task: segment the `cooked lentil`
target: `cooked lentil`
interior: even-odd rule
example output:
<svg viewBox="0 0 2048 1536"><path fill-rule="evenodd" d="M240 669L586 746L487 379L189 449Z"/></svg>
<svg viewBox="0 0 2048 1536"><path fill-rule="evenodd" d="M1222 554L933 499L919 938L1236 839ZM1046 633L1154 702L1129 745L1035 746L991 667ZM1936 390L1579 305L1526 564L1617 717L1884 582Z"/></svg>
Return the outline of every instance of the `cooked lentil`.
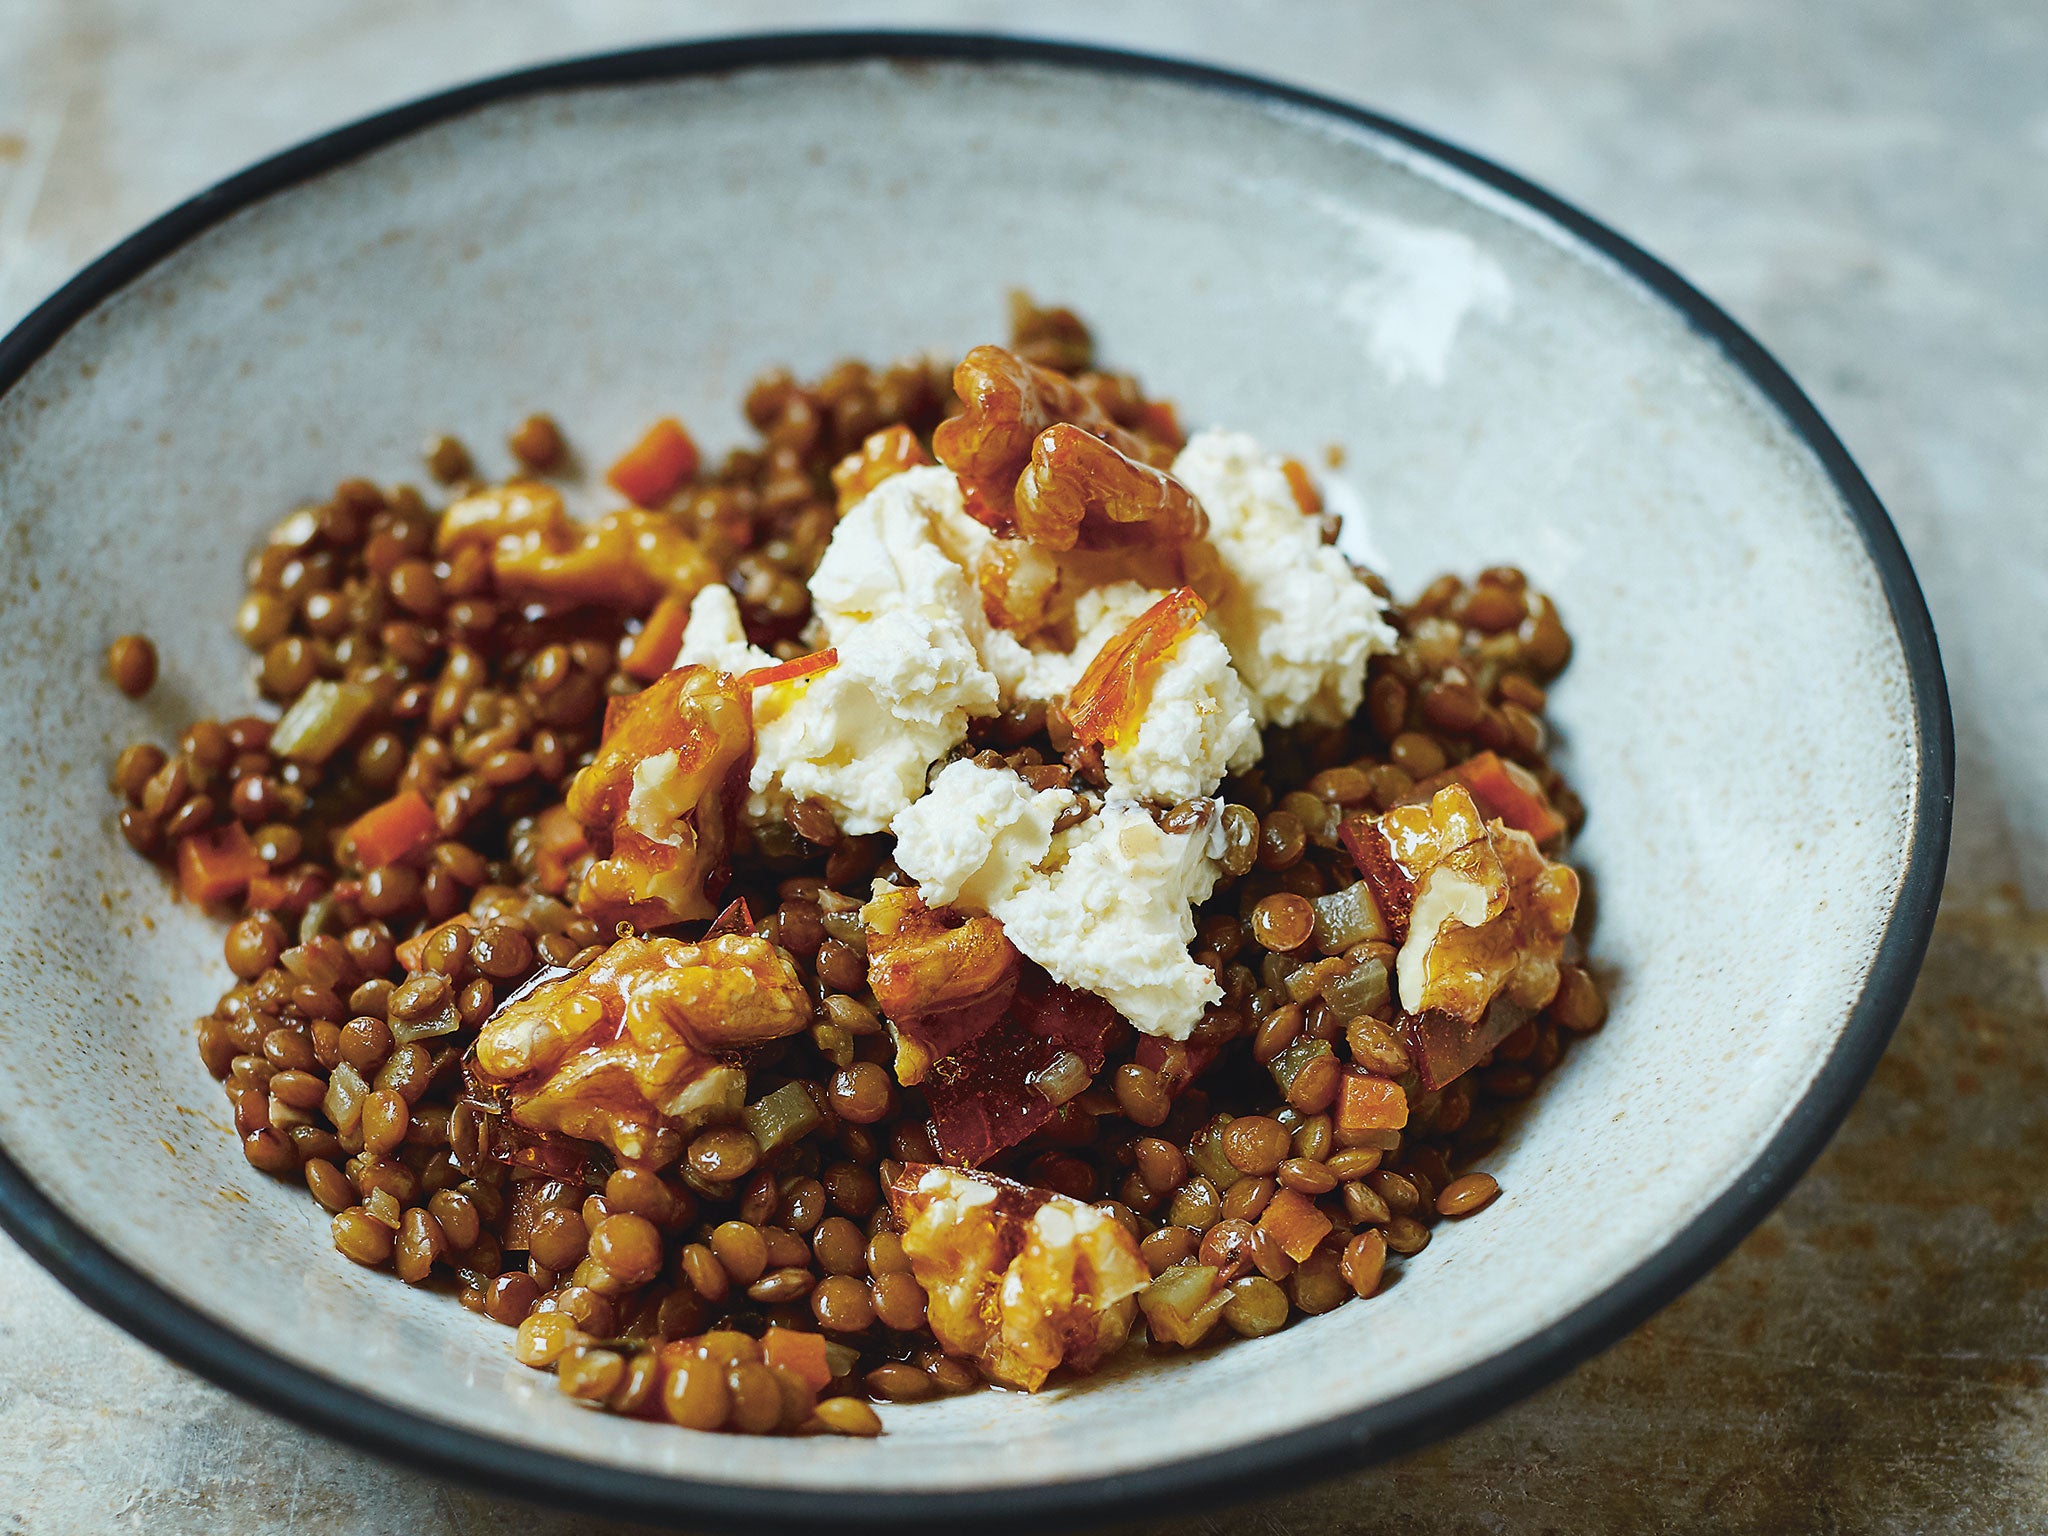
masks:
<svg viewBox="0 0 2048 1536"><path fill-rule="evenodd" d="M257 659L257 687L288 719L196 720L173 748L130 745L110 772L122 836L141 854L177 869L235 855L223 956L234 983L195 1032L203 1063L224 1085L247 1160L263 1172L303 1179L344 1258L421 1284L451 1274L467 1307L515 1330L514 1353L578 1400L699 1430L881 1432L868 1398L905 1404L980 1386L977 1364L942 1351L927 1328L926 1297L882 1190L902 1164L936 1161L926 1087L894 1079L858 911L875 877L900 884L887 837L843 837L823 802L800 800L735 852L729 898L795 970L815 1008L808 1031L747 1054L748 1113L713 1118L654 1160L508 1161L489 1148L496 1109L468 1089L463 1062L491 1014L537 981L595 960L613 934L574 909L575 855L558 826L566 786L598 750L608 705L646 685L634 646L659 617L650 603L534 604L506 589L480 550L436 551L440 515L415 489L353 480L285 518L256 558L232 626ZM1399 645L1371 662L1360 715L1341 729L1269 730L1262 765L1224 785L1219 883L1197 917L1196 952L1226 992L1186 1044L1115 1045L1098 1073L1070 1051L1043 1070L1056 1118L990 1167L1100 1205L1133 1234L1152 1276L1215 1269L1227 1332L1255 1338L1381 1289L1388 1259L1421 1251L1433 1219L1475 1214L1498 1194L1491 1176L1463 1170L1607 1004L1576 951L1560 966L1556 996L1447 1087L1427 1092L1387 986L1395 950L1369 927L1326 942L1317 903L1358 883L1344 820L1422 801L1483 750L1514 765L1576 833L1584 808L1546 760L1548 684L1571 656L1557 608L1516 570L1496 567L1469 583L1446 575L1393 614ZM877 370L849 362L808 385L780 372L758 380L744 405L763 442L690 470L647 513L689 537L736 595L748 636L785 661L803 655L809 578L838 519L832 469L880 428L903 427L922 447L955 404L946 370L920 361ZM1021 353L1069 373L1133 441L1178 445L1170 407L1092 365L1092 340L1074 315L1017 303ZM978 726L964 753L1016 768L1033 789L1102 786L1100 750L1076 746L1062 713L1035 703ZM1398 1085L1406 1123L1359 1133L1341 1094L1355 1076ZM556 422L534 414L505 439L520 472L544 476L568 456ZM139 696L158 671L154 647L129 635L107 653L115 684ZM460 441L442 436L425 450L434 480L467 487L479 471ZM1297 1261L1275 1226L1292 1201L1329 1228ZM366 813L396 804L411 841L365 841ZM778 1330L824 1334L823 1356L775 1352ZM1192 801L1154 812L1169 832L1200 825L1206 808ZM784 1085L802 1093L759 1121L754 1110Z"/></svg>
<svg viewBox="0 0 2048 1536"><path fill-rule="evenodd" d="M116 638L107 651L107 666L110 677L120 691L129 696L138 698L147 693L155 683L158 672L158 656L155 646L146 636L132 634Z"/></svg>

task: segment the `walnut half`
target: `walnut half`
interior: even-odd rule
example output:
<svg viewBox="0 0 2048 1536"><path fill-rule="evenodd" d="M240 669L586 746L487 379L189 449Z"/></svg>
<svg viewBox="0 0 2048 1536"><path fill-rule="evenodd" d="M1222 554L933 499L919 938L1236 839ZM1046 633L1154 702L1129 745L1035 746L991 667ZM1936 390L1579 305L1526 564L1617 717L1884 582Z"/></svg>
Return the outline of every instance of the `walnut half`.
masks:
<svg viewBox="0 0 2048 1536"><path fill-rule="evenodd" d="M711 1119L738 1113L744 1102L746 1073L726 1057L738 1049L795 1034L810 1024L812 1003L788 954L761 937L735 932L698 944L667 938L621 938L585 968L541 985L508 1003L482 1026L471 1068L486 1084L504 1085L508 1118L526 1130L603 1143L621 1160L649 1165L673 1160L688 1133Z"/></svg>
<svg viewBox="0 0 2048 1536"><path fill-rule="evenodd" d="M1135 1241L1121 1222L1079 1201L980 1172L906 1163L888 1189L891 1206L903 1228L901 1243L928 1298L928 1319L935 1337L948 1352L977 1358L994 1381L1035 1392L1060 1364L1085 1374L1126 1341L1135 1314L1136 1296L1151 1280Z"/></svg>
<svg viewBox="0 0 2048 1536"><path fill-rule="evenodd" d="M1357 817L1344 825L1343 834L1381 909L1402 941L1395 965L1395 987L1402 1009L1417 1017L1477 1027L1498 998L1524 1011L1543 1008L1556 992L1563 948L1576 914L1580 885L1575 871L1545 858L1530 835L1483 816L1467 787L1457 783L1441 789L1425 804L1398 807L1376 818Z"/></svg>
<svg viewBox="0 0 2048 1536"><path fill-rule="evenodd" d="M753 747L748 689L712 667L692 666L671 670L638 695L614 703L598 755L573 779L565 799L568 811L588 830L592 846L605 856L581 878L578 908L603 921L627 920L646 927L709 918L726 874L726 863Z"/></svg>

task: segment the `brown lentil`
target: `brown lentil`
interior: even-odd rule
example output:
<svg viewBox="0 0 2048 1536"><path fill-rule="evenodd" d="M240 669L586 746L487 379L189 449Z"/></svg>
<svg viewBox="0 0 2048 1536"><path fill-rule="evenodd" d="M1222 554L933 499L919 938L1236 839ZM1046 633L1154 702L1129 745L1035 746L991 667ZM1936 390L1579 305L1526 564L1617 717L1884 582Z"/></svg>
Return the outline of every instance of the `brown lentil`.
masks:
<svg viewBox="0 0 2048 1536"><path fill-rule="evenodd" d="M1481 1210L1499 1194L1499 1185L1490 1175L1474 1172L1456 1179L1447 1184L1438 1195L1435 1204L1438 1213L1447 1217L1464 1217Z"/></svg>
<svg viewBox="0 0 2048 1536"><path fill-rule="evenodd" d="M158 658L155 646L146 636L132 634L118 638L110 645L107 655L107 664L110 677L123 694L138 698L147 693L155 683L158 673Z"/></svg>
<svg viewBox="0 0 2048 1536"><path fill-rule="evenodd" d="M880 1418L869 1404L854 1397L833 1397L819 1402L813 1415L821 1426L833 1433L856 1437L871 1438L880 1435L883 1427Z"/></svg>
<svg viewBox="0 0 2048 1536"><path fill-rule="evenodd" d="M1375 1229L1354 1236L1345 1247L1341 1262L1341 1273L1358 1297L1365 1300L1376 1293L1383 1273L1387 1251L1387 1245L1383 1234Z"/></svg>
<svg viewBox="0 0 2048 1536"><path fill-rule="evenodd" d="M507 440L509 450L524 468L535 473L545 473L555 468L564 456L565 446L560 430L552 418L544 414L533 414L524 419Z"/></svg>

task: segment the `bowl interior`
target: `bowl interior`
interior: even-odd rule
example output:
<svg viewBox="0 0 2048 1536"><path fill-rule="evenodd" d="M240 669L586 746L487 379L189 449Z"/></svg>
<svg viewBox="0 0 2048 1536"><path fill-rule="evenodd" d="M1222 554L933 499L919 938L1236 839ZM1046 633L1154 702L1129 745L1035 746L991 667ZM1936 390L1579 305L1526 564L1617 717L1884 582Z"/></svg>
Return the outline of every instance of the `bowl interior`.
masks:
<svg viewBox="0 0 2048 1536"><path fill-rule="evenodd" d="M526 95L437 124L245 209L101 304L0 401L0 490L8 571L0 607L11 686L0 693L0 733L17 745L0 845L12 881L0 922L0 1142L89 1233L180 1300L295 1363L425 1417L593 1462L740 1485L940 1492L1069 1480L1213 1454L1391 1399L1530 1340L1645 1260L1743 1175L1805 1091L1844 1026L1901 885L1917 802L1909 680L1878 579L1830 480L1773 406L1671 308L1542 217L1372 130L1195 84L1041 65L862 61ZM1444 1226L1386 1294L1261 1341L1123 1370L1033 1399L985 1394L895 1413L881 1442L719 1440L577 1411L511 1359L504 1329L340 1259L305 1193L251 1174L190 1038L222 979L217 926L174 900L115 834L102 777L119 745L244 705L249 662L228 629L243 554L275 517L349 473L415 479L423 436L458 432L498 471L504 430L542 408L600 465L654 415L678 412L715 448L743 437L735 399L760 368L960 348L1000 334L1010 285L1079 308L1112 358L1179 402L1187 423L1238 426L1319 466L1349 516L1345 538L1410 592L1437 572L1514 561L1557 598L1578 648L1553 710L1592 818L1578 851L1598 896L1597 956L1616 981L1610 1026L1576 1047L1491 1166L1507 1192L1481 1220ZM123 701L97 674L106 641L136 628L158 639L165 676L145 704Z"/></svg>

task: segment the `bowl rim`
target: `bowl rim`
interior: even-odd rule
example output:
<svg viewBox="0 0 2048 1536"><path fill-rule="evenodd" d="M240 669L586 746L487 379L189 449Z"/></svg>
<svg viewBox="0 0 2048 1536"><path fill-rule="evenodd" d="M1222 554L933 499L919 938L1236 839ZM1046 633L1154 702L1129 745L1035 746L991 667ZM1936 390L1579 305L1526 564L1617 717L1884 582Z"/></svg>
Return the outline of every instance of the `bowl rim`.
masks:
<svg viewBox="0 0 2048 1536"><path fill-rule="evenodd" d="M62 1210L0 1146L0 1226L87 1305L173 1360L266 1409L353 1446L494 1492L657 1524L802 1530L828 1521L851 1530L975 1523L1004 1529L1056 1520L1094 1524L1271 1491L1276 1473L1327 1475L1364 1468L1462 1429L1530 1394L1610 1345L1705 1274L1779 1202L1832 1136L1873 1070L1904 1011L1932 931L1946 864L1953 801L1954 741L1947 687L1929 611L1895 527L1840 440L1778 362L1722 309L1655 257L1566 202L1489 160L1384 115L1313 91L1224 68L1140 52L999 33L860 29L749 35L604 52L518 69L430 94L313 137L257 163L177 205L95 259L0 339L0 395L6 394L82 318L191 240L241 209L422 129L489 104L556 90L677 80L747 69L868 61L1028 64L1171 83L1300 111L1384 137L1522 205L1618 266L1687 322L1769 401L1832 482L1876 572L1906 663L1914 729L1916 808L1905 874L1862 989L1829 1056L1777 1132L1729 1187L1658 1250L1559 1321L1497 1355L1382 1403L1218 1453L1078 1480L945 1493L827 1492L702 1482L602 1464L464 1429L391 1404L288 1361L174 1297Z"/></svg>

